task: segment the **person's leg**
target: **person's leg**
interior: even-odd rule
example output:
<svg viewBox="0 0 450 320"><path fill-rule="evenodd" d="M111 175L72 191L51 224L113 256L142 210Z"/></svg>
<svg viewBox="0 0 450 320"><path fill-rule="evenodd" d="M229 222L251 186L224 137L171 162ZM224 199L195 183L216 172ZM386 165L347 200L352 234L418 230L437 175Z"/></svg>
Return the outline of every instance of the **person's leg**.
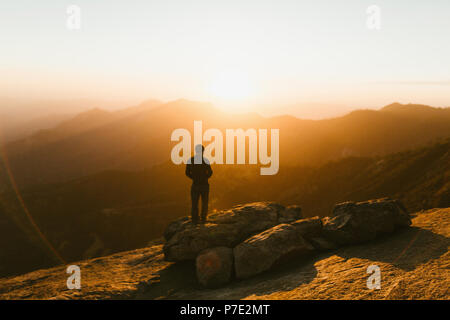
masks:
<svg viewBox="0 0 450 320"><path fill-rule="evenodd" d="M200 194L200 193L197 186L192 185L191 188L191 200L192 204L191 213L192 222L194 223L198 223L198 205Z"/></svg>
<svg viewBox="0 0 450 320"><path fill-rule="evenodd" d="M204 223L206 221L208 210L209 192L209 185L205 185L207 186L202 186L201 196L202 200L202 204L201 219Z"/></svg>

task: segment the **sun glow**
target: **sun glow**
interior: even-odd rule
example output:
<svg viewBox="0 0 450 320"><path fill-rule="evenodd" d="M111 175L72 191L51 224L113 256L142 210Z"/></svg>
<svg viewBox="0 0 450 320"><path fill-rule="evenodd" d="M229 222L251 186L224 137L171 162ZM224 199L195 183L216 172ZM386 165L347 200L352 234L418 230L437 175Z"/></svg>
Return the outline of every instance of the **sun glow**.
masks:
<svg viewBox="0 0 450 320"><path fill-rule="evenodd" d="M248 75L244 72L237 70L228 70L219 73L211 80L209 91L215 100L216 99L226 102L243 102L247 100L252 97L254 93L254 89L253 84Z"/></svg>

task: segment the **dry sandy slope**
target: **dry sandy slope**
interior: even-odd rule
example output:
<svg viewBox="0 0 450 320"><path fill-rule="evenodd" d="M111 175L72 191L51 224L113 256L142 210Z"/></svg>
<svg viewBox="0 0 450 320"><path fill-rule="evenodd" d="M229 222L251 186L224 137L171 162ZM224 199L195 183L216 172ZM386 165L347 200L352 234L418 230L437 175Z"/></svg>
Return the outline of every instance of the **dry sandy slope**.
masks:
<svg viewBox="0 0 450 320"><path fill-rule="evenodd" d="M0 299L70 299L74 298L89 299L239 299L450 299L450 273L450 208L429 210L417 213L413 219L412 227L367 244L346 247L312 257L307 261L296 261L280 269L243 281L238 281L224 288L212 290L201 289L196 282L194 269L190 264L176 265L164 261L160 245L121 253L106 257L74 263L81 267L82 277L82 290L68 290L66 286L67 275L64 266L32 272L21 276L0 279ZM369 290L366 286L366 281L369 276L366 272L367 267L374 264L381 268L381 290Z"/></svg>

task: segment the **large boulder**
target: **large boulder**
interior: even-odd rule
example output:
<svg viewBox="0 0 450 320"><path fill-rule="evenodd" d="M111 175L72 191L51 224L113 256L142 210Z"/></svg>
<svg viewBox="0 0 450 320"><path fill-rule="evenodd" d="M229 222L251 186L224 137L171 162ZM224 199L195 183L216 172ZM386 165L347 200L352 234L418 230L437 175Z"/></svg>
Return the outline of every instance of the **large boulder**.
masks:
<svg viewBox="0 0 450 320"><path fill-rule="evenodd" d="M231 281L233 270L233 253L232 249L225 247L217 247L213 248L207 249L199 253L196 259L196 271L198 280L203 286L211 288L218 287L226 284Z"/></svg>
<svg viewBox="0 0 450 320"><path fill-rule="evenodd" d="M272 227L278 224L279 218L283 215L285 208L281 205L275 203L265 202L258 202L238 206L210 215L207 224L193 225L189 219L183 218L176 221L169 225L165 233L167 241L163 248L166 260L173 261L194 260L199 252L206 249L216 247L223 246L232 248L250 236Z"/></svg>
<svg viewBox="0 0 450 320"><path fill-rule="evenodd" d="M320 235L322 231L322 222L320 218L316 216L316 217L309 218L297 220L291 223L291 225L295 227L295 228L304 238L308 238L315 237Z"/></svg>
<svg viewBox="0 0 450 320"><path fill-rule="evenodd" d="M303 218L302 214L302 210L300 206L296 205L291 205L280 211L278 219L278 223L289 223Z"/></svg>
<svg viewBox="0 0 450 320"><path fill-rule="evenodd" d="M220 246L233 247L245 236L241 233L239 228L235 228L232 224L223 224L207 223L203 225L194 225L190 224L181 231L175 234L167 241L163 247L165 258L168 261L176 262L188 260L194 260L200 252L206 249Z"/></svg>
<svg viewBox="0 0 450 320"><path fill-rule="evenodd" d="M290 224L281 224L251 237L238 245L233 249L235 264L235 269L236 277L241 279L250 277L270 269L275 266L291 259L305 256L314 251L314 247L304 239L296 227Z"/></svg>
<svg viewBox="0 0 450 320"><path fill-rule="evenodd" d="M186 228L190 223L191 225L191 220L187 217L182 217L170 223L166 228L163 235L166 241L170 240L171 237L176 233Z"/></svg>
<svg viewBox="0 0 450 320"><path fill-rule="evenodd" d="M361 202L346 202L335 205L332 216L323 219L323 236L330 241L341 245L361 243L374 239L380 234L389 233L400 227L411 225L411 219L401 203L396 200L392 200L387 198L380 199Z"/></svg>
<svg viewBox="0 0 450 320"><path fill-rule="evenodd" d="M292 222L291 225L293 225L300 234L304 238L316 249L320 251L325 251L337 248L337 245L329 240L325 239L322 235L322 230L323 226L322 221L318 216L310 218L302 219Z"/></svg>

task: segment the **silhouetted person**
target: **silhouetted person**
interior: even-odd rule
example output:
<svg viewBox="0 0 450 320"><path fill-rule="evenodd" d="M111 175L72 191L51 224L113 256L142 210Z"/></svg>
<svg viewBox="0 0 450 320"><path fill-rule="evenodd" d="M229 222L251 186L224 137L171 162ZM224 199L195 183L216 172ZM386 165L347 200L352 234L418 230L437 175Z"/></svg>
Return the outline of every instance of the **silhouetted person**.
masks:
<svg viewBox="0 0 450 320"><path fill-rule="evenodd" d="M208 208L209 186L208 180L212 175L212 170L208 160L203 157L204 147L198 144L195 148L195 155L188 160L185 173L193 182L191 188L191 193L192 207L191 214L193 223L197 224L199 220L198 209L199 198L201 197L202 201L201 219L201 223L205 223L207 216Z"/></svg>

